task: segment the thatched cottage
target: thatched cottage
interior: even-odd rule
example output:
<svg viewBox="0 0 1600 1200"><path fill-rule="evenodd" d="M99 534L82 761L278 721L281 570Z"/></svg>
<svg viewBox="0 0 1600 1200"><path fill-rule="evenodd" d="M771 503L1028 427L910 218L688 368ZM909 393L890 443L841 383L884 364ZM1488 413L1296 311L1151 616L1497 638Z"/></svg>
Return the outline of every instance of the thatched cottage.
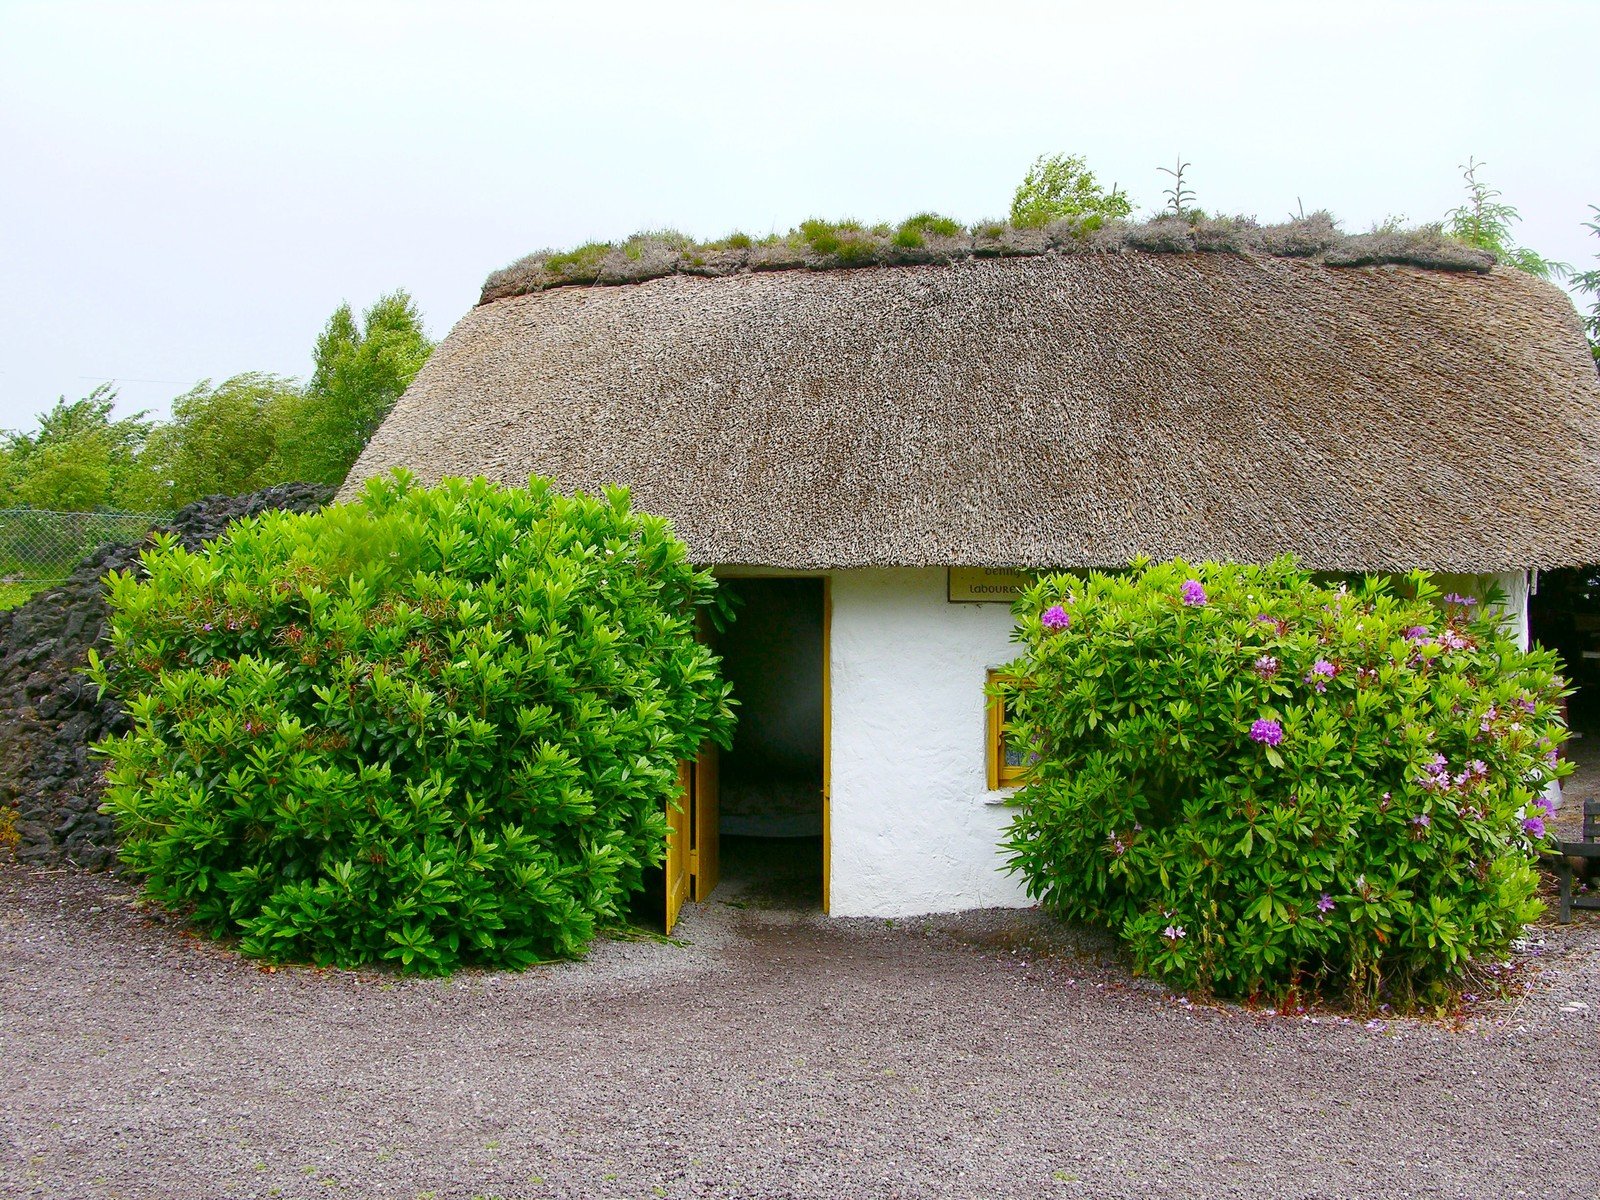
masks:
<svg viewBox="0 0 1600 1200"><path fill-rule="evenodd" d="M1067 244L1040 233L945 240L912 262L846 269L790 243L707 255L671 245L613 251L574 284L557 263L534 258L491 279L484 301L458 323L368 446L346 486L399 465L425 478L478 473L509 483L544 474L570 490L626 483L640 507L669 517L699 563L713 564L744 601L744 615L721 645L744 710L733 752L700 763L669 866L669 891L703 899L717 883L718 848L755 833L783 834L812 849L823 905L834 914L887 916L1025 902L1017 880L998 871L1007 768L984 692L986 672L1011 658L1008 568L1117 566L1139 556L1260 561L1290 551L1311 567L1336 571L1428 569L1495 577L1524 629L1531 571L1600 560L1600 387L1571 302L1555 287L1464 253L1313 234L1236 228L1214 245L1182 227Z"/></svg>

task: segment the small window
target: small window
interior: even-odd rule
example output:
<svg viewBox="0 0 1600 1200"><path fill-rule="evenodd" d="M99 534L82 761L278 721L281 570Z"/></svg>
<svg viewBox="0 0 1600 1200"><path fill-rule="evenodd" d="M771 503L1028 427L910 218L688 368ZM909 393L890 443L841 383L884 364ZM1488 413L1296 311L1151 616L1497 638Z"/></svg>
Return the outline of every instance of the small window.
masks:
<svg viewBox="0 0 1600 1200"><path fill-rule="evenodd" d="M1004 698L991 694L987 695L987 728L986 745L987 785L990 791L1021 786L1031 766L1033 757L1019 748L1009 745L1007 737L1009 722ZM1011 678L1001 671L989 669L985 681L991 686Z"/></svg>

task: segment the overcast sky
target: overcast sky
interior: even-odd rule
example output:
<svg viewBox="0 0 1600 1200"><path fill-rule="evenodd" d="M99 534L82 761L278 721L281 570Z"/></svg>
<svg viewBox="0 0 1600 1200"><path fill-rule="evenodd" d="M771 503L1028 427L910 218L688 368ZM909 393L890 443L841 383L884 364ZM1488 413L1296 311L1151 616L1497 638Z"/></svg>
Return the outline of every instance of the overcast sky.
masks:
<svg viewBox="0 0 1600 1200"><path fill-rule="evenodd" d="M1392 214L1435 220L1462 198L1459 165L1473 154L1524 217L1519 239L1549 256L1590 266L1600 244L1580 227L1599 198L1600 2L1164 3L761 4L344 4L0 3L0 427L21 427L55 399L116 379L127 409L164 409L195 380L258 369L303 377L317 331L341 299L363 307L386 289L408 288L439 337L471 306L485 274L531 250L671 226L697 236L784 230L809 215L893 220L930 207L968 221L1005 212L1012 189L1037 153L1075 151L1146 210L1160 205L1164 166L1182 154L1201 207L1278 219L1303 202L1359 230Z"/></svg>

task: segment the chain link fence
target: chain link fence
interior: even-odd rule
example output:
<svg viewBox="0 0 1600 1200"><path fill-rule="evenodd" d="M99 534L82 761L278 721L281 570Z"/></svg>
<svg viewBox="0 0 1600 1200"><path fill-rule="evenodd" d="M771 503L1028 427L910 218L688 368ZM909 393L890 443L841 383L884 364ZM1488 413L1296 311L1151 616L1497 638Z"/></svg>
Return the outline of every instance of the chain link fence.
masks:
<svg viewBox="0 0 1600 1200"><path fill-rule="evenodd" d="M14 599L66 579L85 556L107 544L139 541L152 526L171 519L170 512L61 512L32 509L0 509L0 591Z"/></svg>

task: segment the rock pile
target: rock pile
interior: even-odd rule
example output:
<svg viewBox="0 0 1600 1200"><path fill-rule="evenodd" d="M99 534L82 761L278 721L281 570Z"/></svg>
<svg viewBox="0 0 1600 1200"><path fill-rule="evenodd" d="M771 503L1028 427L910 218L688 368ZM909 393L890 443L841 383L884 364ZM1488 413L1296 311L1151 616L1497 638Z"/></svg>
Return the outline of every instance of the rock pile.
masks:
<svg viewBox="0 0 1600 1200"><path fill-rule="evenodd" d="M102 789L101 764L90 752L91 744L125 727L125 715L113 698L97 699L95 687L80 674L90 648L106 642L108 615L101 579L111 571L137 569L142 545L114 544L102 548L85 558L67 581L0 615L0 811L16 809L17 856L26 862L104 869L114 861L115 843L110 818L98 812ZM285 484L238 497L208 496L181 510L165 529L191 549L220 535L231 521L272 509L312 511L328 501L332 489L306 484Z"/></svg>

